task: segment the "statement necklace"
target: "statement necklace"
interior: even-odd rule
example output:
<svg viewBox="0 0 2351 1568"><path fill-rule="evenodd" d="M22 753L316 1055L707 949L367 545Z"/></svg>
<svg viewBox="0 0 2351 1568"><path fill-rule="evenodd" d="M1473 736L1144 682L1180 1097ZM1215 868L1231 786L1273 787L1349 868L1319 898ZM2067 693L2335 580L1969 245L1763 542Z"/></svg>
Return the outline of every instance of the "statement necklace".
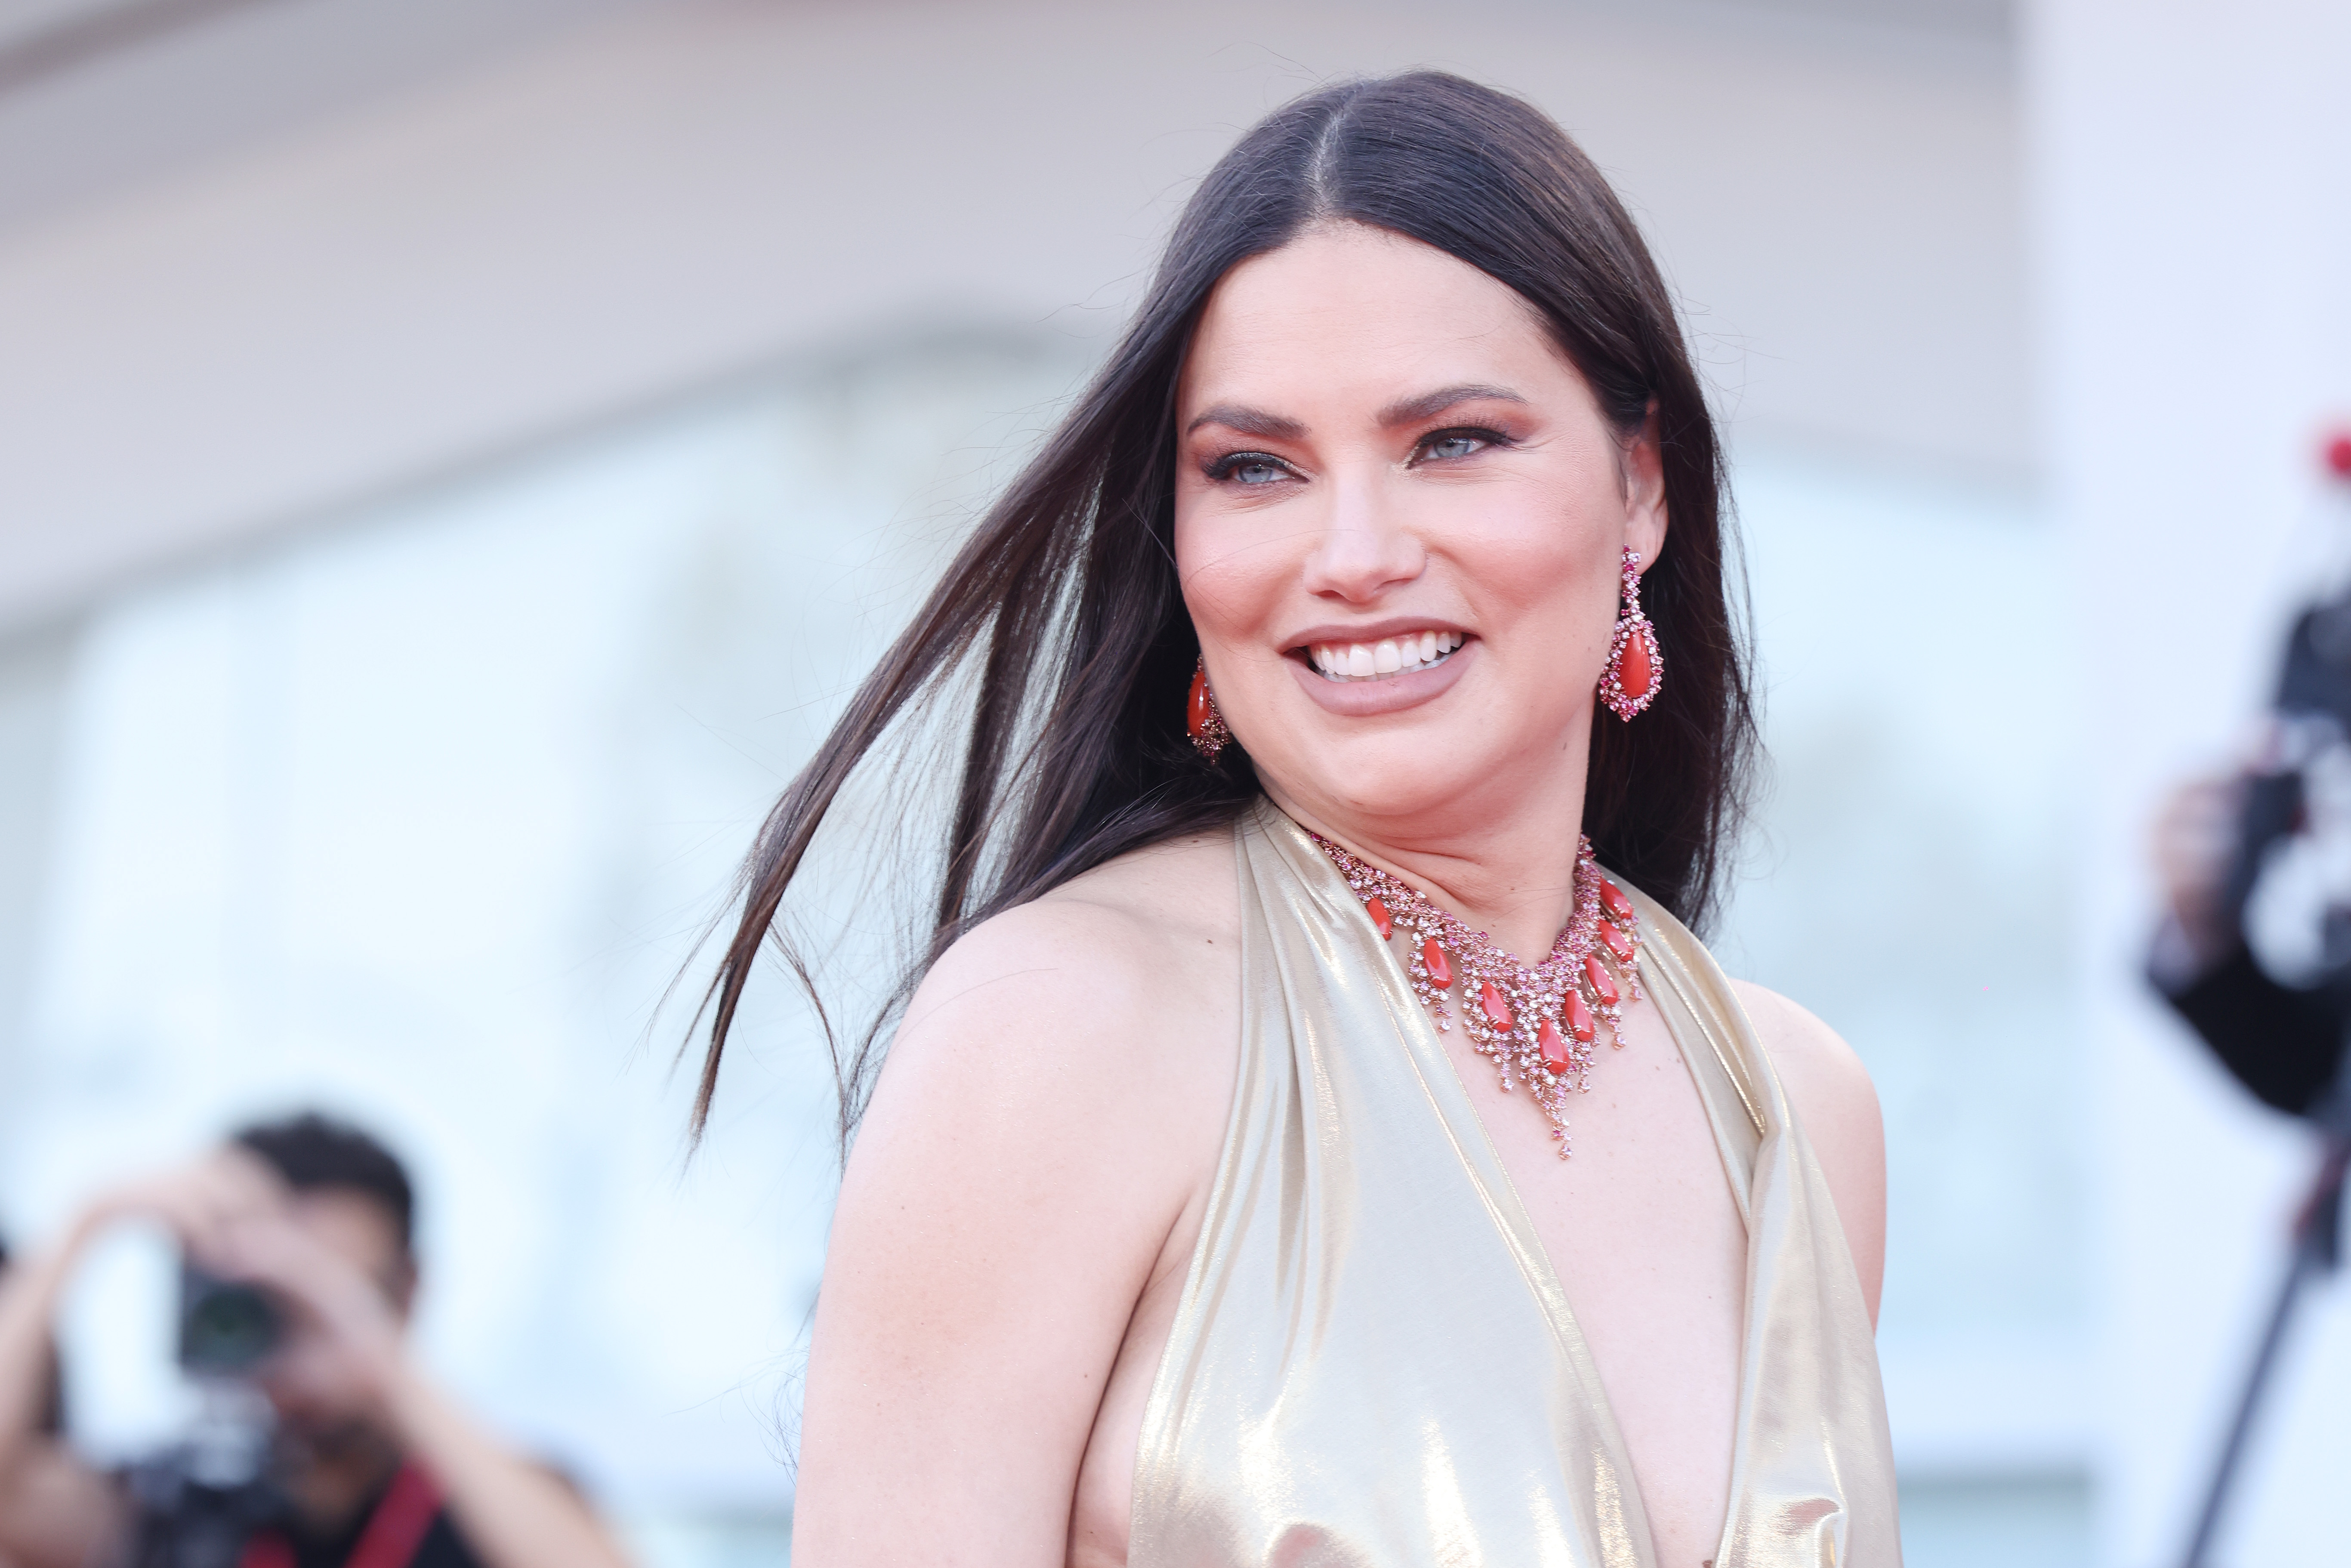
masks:
<svg viewBox="0 0 2351 1568"><path fill-rule="evenodd" d="M1441 1032L1452 1025L1446 994L1459 978L1463 1032L1479 1052L1496 1064L1504 1093L1522 1081L1551 1124L1562 1160L1573 1152L1564 1103L1570 1091L1586 1092L1600 1023L1606 1023L1612 1046L1622 1049L1622 1002L1639 999L1635 966L1640 940L1635 909L1625 894L1598 872L1588 837L1580 837L1574 876L1574 912L1545 959L1532 969L1399 879L1310 831L1309 835L1338 869L1384 942L1407 932L1406 972L1413 989Z"/></svg>

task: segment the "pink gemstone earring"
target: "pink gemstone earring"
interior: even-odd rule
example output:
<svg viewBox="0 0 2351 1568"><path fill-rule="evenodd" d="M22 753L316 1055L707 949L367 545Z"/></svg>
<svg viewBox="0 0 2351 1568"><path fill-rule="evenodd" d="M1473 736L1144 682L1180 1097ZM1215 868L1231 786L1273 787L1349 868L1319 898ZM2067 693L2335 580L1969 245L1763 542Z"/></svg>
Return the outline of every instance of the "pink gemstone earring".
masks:
<svg viewBox="0 0 2351 1568"><path fill-rule="evenodd" d="M1663 658L1654 628L1642 611L1639 595L1641 556L1627 548L1623 554L1623 612L1614 627L1610 654L1598 689L1601 701L1626 723L1651 704L1663 685Z"/></svg>
<svg viewBox="0 0 2351 1568"><path fill-rule="evenodd" d="M1197 664L1190 686L1187 703L1187 732L1192 744L1206 761L1214 766L1220 753L1233 737L1217 707L1205 672L1205 657Z"/></svg>

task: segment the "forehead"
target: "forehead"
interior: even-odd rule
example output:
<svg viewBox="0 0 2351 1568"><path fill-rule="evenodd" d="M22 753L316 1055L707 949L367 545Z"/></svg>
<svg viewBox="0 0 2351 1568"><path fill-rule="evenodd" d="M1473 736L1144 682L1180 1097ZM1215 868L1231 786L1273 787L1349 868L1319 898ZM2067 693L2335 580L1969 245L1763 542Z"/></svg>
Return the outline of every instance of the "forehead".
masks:
<svg viewBox="0 0 2351 1568"><path fill-rule="evenodd" d="M1470 265L1417 240L1360 225L1343 224L1312 228L1286 246L1238 265L1216 287L1200 320L1178 389L1178 406L1191 408L1231 398L1366 397L1385 403L1404 386L1498 382L1534 393L1582 380L1555 345L1540 314L1516 291Z"/></svg>

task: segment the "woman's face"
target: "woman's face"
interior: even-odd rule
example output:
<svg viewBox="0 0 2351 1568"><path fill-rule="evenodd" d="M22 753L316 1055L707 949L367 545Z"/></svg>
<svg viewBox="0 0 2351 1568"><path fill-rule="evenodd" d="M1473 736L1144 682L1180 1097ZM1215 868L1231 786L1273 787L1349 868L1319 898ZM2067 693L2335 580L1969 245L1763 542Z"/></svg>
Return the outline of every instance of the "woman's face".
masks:
<svg viewBox="0 0 2351 1568"><path fill-rule="evenodd" d="M1442 833L1526 803L1580 802L1589 730L1619 599L1622 550L1655 560L1667 523L1655 440L1621 441L1531 306L1503 284L1426 245L1359 225L1321 227L1228 273L1210 297L1177 389L1176 563L1219 707L1280 804L1330 826Z"/></svg>

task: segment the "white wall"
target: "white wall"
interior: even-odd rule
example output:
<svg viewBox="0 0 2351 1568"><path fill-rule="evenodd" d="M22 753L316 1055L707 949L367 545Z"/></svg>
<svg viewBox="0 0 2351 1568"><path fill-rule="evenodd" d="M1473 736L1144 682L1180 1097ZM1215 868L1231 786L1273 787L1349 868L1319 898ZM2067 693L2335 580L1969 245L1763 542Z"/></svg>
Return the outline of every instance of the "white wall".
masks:
<svg viewBox="0 0 2351 1568"><path fill-rule="evenodd" d="M97 1186L194 1151L241 1121L317 1104L380 1133L408 1162L420 1187L421 1354L473 1406L632 1514L782 1512L796 1345L812 1303L836 1169L831 1076L820 1039L780 977L754 988L705 1146L684 1160L695 1060L674 1065L705 965L696 946L762 814L904 618L1001 465L1083 368L1063 343L947 340L806 365L763 386L603 433L110 600L78 636L65 683L50 874L16 930L35 953L27 1026L0 1103L0 1232L51 1235ZM188 1393L168 1365L170 1274L160 1249L123 1247L93 1266L64 1324L76 1439L109 1458L145 1450L183 1419ZM887 922L837 874L805 915L854 961L872 956Z"/></svg>
<svg viewBox="0 0 2351 1568"><path fill-rule="evenodd" d="M1446 64L1524 90L1582 136L1653 227L1742 424L2016 471L2032 463L2014 131L2006 57L1995 43L1719 8L1493 5L1447 24L1402 3L1131 5L886 4L830 7L714 0L641 9L250 150L0 232L0 623L52 614L146 567L816 344L947 319L1040 323L1090 340L1119 321L1174 205L1242 125L1327 73Z"/></svg>
<svg viewBox="0 0 2351 1568"><path fill-rule="evenodd" d="M156 182L304 131L317 121L542 43L567 26L649 2L641 0L0 0L0 229L41 221L74 205Z"/></svg>
<svg viewBox="0 0 2351 1568"><path fill-rule="evenodd" d="M2143 1564L2176 1554L2282 1247L2282 1228L2308 1151L2301 1134L2258 1110L2152 1004L2136 972L2151 915L2142 840L2160 791L2185 770L2220 762L2265 692L2303 550L2294 533L2324 526L2314 437L2351 404L2351 100L2340 68L2351 55L2351 12L2339 5L2261 0L2221 9L2174 0L2039 0L2028 9L2029 103L2038 164L2035 204L2053 497L2066 531L2067 618L2052 644L2080 659L2088 798L2074 868L2085 898L2076 939L2088 993L2099 1202L2105 1563ZM2253 1454L2250 1483L2220 1559L2241 1563L2321 1562L2341 1556L2345 1459L2351 1452L2351 1302L2338 1283L2288 1351L2282 1398Z"/></svg>

